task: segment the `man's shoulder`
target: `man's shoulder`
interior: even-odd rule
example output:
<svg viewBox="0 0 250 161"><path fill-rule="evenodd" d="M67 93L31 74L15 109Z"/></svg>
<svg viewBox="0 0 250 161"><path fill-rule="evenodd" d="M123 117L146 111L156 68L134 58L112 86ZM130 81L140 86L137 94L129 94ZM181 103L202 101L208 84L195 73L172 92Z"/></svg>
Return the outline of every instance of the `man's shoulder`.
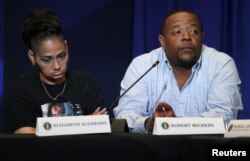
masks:
<svg viewBox="0 0 250 161"><path fill-rule="evenodd" d="M211 71L209 70L215 71L219 71L224 68L227 67L231 67L235 64L233 58L227 54L223 52L219 51L214 48L208 47L207 47L203 50L202 59L202 65L204 70L207 71ZM214 74L216 73L214 72L210 72Z"/></svg>
<svg viewBox="0 0 250 161"><path fill-rule="evenodd" d="M206 59L210 61L212 60L215 61L227 61L232 59L233 58L224 52L218 51L217 49L203 45L203 55L204 59Z"/></svg>

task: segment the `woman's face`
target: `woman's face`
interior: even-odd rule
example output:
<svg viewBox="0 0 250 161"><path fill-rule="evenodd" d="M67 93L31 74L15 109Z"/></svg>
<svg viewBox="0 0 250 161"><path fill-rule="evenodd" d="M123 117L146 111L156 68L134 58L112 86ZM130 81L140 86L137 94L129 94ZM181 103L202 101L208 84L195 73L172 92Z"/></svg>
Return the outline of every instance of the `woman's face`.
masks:
<svg viewBox="0 0 250 161"><path fill-rule="evenodd" d="M68 52L68 48L66 40L64 40L60 37L56 36L49 38L39 41L37 49L34 54L34 52L30 50L29 50L28 54L31 61L37 65L40 71L41 78L45 83L50 84L58 84L62 83L65 79L65 74L67 70L68 60L69 59Z"/></svg>

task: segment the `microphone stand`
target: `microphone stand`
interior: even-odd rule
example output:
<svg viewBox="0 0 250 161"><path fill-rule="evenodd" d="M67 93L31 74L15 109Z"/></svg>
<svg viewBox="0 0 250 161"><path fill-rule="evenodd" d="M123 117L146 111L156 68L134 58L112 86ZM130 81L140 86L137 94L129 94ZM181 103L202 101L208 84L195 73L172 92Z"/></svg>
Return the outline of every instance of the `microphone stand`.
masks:
<svg viewBox="0 0 250 161"><path fill-rule="evenodd" d="M115 103L123 96L131 89L134 85L146 75L152 68L156 67L159 63L158 59L141 77L138 78L140 79L138 79L126 90L119 96L114 100L109 108L109 112L110 111L112 110Z"/></svg>

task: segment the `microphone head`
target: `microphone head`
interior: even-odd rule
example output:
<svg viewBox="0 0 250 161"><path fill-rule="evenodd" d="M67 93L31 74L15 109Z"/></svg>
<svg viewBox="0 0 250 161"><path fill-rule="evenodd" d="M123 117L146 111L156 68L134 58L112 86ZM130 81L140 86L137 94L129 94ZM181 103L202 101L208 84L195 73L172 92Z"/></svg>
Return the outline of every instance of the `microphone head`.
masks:
<svg viewBox="0 0 250 161"><path fill-rule="evenodd" d="M159 63L158 59L152 66L153 67L157 66Z"/></svg>

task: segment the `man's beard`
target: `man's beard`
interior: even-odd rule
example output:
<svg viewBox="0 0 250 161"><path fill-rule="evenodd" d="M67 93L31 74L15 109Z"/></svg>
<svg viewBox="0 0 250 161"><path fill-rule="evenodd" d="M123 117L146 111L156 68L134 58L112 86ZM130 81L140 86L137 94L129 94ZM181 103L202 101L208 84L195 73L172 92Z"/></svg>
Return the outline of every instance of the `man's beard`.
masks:
<svg viewBox="0 0 250 161"><path fill-rule="evenodd" d="M179 66L181 66L185 68L188 68L189 69L193 67L193 64L194 66L197 62L199 57L197 56L196 56L191 59L187 60L179 59L178 57L178 62Z"/></svg>

